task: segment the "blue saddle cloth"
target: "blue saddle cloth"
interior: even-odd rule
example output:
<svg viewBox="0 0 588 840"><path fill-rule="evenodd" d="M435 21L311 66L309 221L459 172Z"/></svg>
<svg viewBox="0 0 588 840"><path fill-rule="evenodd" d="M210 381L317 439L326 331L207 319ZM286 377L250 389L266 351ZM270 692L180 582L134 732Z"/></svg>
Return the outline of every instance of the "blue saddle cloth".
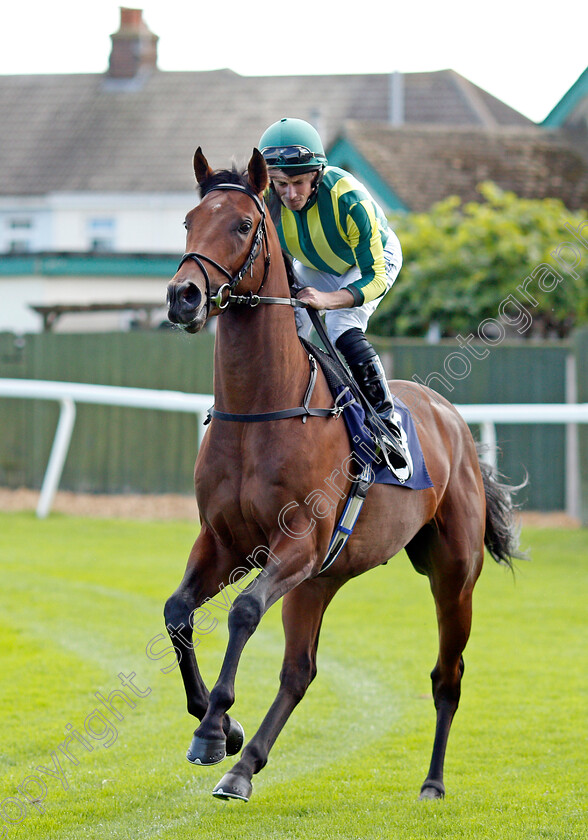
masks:
<svg viewBox="0 0 588 840"><path fill-rule="evenodd" d="M351 439L356 457L364 464L370 463L374 474L374 483L389 484L395 484L417 490L432 487L433 484L428 473L414 421L408 408L398 397L394 397L394 406L402 418L402 425L406 432L409 448L413 461L414 472L410 479L402 483L395 477L387 467L383 459L376 457L374 439L366 426L365 419L365 412L362 405L357 400L344 408L343 414ZM342 391L344 386L339 386L337 390Z"/></svg>
<svg viewBox="0 0 588 840"><path fill-rule="evenodd" d="M402 483L390 472L383 459L377 457L374 439L366 425L365 410L357 399L343 409L343 415L352 443L359 469L363 465L369 464L374 472L372 483L395 484L417 490L432 487L433 484L428 473L415 424L409 409L399 398L394 397L394 404L402 419L402 425L406 432L414 469L413 474L409 480ZM349 375L340 362L336 362L324 350L301 338L304 348L316 358L324 373L333 397L337 398L349 383ZM341 402L345 404L347 395L342 395Z"/></svg>

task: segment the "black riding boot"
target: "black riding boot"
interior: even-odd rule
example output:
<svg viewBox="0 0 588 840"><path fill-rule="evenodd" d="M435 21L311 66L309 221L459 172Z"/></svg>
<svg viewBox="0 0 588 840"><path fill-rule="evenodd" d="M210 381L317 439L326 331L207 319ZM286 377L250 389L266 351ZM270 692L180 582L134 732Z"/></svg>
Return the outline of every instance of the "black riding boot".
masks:
<svg viewBox="0 0 588 840"><path fill-rule="evenodd" d="M382 363L374 348L367 340L359 328L352 328L338 338L336 347L342 352L360 389L381 420L384 440L389 444L388 460L397 478L401 481L406 481L412 475L413 465L400 415L395 410L393 399L389 389Z"/></svg>
<svg viewBox="0 0 588 840"><path fill-rule="evenodd" d="M406 481L412 474L413 468L412 459L409 451L405 432L402 427L400 415L395 411L393 399L389 389L384 370L380 358L376 355L370 359L357 365L352 366L351 371L361 390L380 418L383 422L383 434L385 442L390 446L388 455L395 474L399 480Z"/></svg>

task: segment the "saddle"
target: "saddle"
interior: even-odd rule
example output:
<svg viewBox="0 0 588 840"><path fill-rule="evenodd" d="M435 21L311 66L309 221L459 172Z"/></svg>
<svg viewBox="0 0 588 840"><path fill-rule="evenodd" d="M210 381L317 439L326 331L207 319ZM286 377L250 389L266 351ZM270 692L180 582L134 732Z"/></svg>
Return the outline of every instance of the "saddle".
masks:
<svg viewBox="0 0 588 840"><path fill-rule="evenodd" d="M342 412L356 457L356 462L371 467L371 483L401 484L392 471L382 451L385 446L381 440L381 431L378 423L379 419L334 349L329 353L309 341L298 337L306 352L314 357L324 374L335 403L343 405ZM415 424L409 409L396 395L394 401L395 407L401 416L414 466L413 474L402 486L412 489L423 489L433 486L426 467ZM315 313L309 310L311 317Z"/></svg>

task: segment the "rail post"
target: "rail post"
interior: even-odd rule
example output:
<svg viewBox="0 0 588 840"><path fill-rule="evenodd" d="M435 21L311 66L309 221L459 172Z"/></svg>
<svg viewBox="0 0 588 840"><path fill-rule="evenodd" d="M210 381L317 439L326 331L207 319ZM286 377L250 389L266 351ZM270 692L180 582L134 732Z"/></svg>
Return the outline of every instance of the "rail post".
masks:
<svg viewBox="0 0 588 840"><path fill-rule="evenodd" d="M69 398L60 399L60 412L56 431L38 502L36 512L38 518L46 518L50 511L55 494L58 488L66 458L68 453L76 417L76 409L75 402Z"/></svg>

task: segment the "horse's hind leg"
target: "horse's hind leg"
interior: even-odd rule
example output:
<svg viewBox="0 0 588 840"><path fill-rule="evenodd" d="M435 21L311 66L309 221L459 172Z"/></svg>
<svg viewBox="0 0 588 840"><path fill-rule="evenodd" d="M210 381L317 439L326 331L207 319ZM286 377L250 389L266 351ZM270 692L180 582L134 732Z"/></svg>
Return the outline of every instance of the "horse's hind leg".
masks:
<svg viewBox="0 0 588 840"><path fill-rule="evenodd" d="M213 542L204 526L192 549L184 576L178 588L166 602L164 613L166 627L175 649L186 694L188 712L201 721L208 709L209 692L201 676L195 655L194 626L202 633L210 632L217 624L205 609L200 616L198 611L206 601L219 593L221 584L226 584L230 570L228 565L223 576L223 563L219 561ZM226 741L218 751L210 755L208 763L215 763L223 759L225 754L234 755L241 749L244 737L242 726L226 714L222 722ZM186 757L193 763L201 763L194 749L193 740Z"/></svg>
<svg viewBox="0 0 588 840"><path fill-rule="evenodd" d="M427 777L421 788L420 799L442 798L445 794L443 778L444 761L451 724L459 703L464 663L462 655L470 634L472 614L472 592L482 566L483 556L483 526L477 521L480 517L474 516L466 527L460 528L454 523L450 535L431 523L425 527L407 547L407 552L416 569L428 575L436 605L439 636L439 652L436 664L431 674L434 704L436 709L436 728L431 761Z"/></svg>
<svg viewBox="0 0 588 840"><path fill-rule="evenodd" d="M213 795L219 798L248 800L252 790L251 778L265 766L271 748L295 707L301 700L316 674L316 656L320 629L324 611L344 580L320 578L304 582L284 596L282 614L286 642L285 653L280 678L280 687L276 697L257 732L245 747L239 761L221 780L213 790Z"/></svg>

